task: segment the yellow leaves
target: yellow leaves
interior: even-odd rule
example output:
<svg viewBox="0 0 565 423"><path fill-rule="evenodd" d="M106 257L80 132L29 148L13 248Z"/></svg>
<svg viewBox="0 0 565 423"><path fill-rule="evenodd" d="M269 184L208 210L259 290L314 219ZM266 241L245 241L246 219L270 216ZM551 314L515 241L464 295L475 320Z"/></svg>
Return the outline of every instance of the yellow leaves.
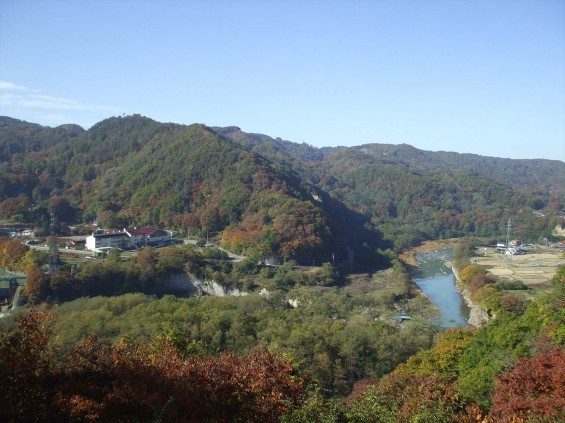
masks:
<svg viewBox="0 0 565 423"><path fill-rule="evenodd" d="M476 264L470 264L462 269L460 275L461 273L461 277L466 284L469 284L474 277L483 275L485 272L482 268L482 267Z"/></svg>
<svg viewBox="0 0 565 423"><path fill-rule="evenodd" d="M29 251L29 247L23 244L16 240L10 238L4 237L0 237L0 267L9 270L18 270L24 258L26 253Z"/></svg>

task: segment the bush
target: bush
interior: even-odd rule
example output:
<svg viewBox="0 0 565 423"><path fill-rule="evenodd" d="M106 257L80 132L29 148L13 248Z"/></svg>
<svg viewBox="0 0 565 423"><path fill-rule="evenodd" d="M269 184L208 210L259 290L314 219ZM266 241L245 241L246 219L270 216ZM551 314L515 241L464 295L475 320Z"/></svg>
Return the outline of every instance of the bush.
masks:
<svg viewBox="0 0 565 423"><path fill-rule="evenodd" d="M480 276L476 276L471 279L470 284L470 288L472 292L473 292L485 286L486 285L492 284L496 282L495 278L489 275L478 275Z"/></svg>
<svg viewBox="0 0 565 423"><path fill-rule="evenodd" d="M523 296L514 294L508 294L501 298L501 306L504 310L521 316L524 312L526 307L526 300Z"/></svg>
<svg viewBox="0 0 565 423"><path fill-rule="evenodd" d="M255 260L249 258L245 258L245 259L241 261L234 264L233 268L235 275L240 277L245 276L258 274L261 268L260 267Z"/></svg>
<svg viewBox="0 0 565 423"><path fill-rule="evenodd" d="M521 281L515 280L503 280L505 281L500 281L496 282L495 286L500 289L503 290L526 290L530 289Z"/></svg>
<svg viewBox="0 0 565 423"><path fill-rule="evenodd" d="M484 269L480 266L476 264L470 264L462 269L461 272L461 277L464 283L469 285L473 278L484 275L485 273Z"/></svg>
<svg viewBox="0 0 565 423"><path fill-rule="evenodd" d="M537 356L519 359L511 370L503 374L497 378L497 384L492 407L489 417L495 421L507 422L524 421L562 421L565 417L565 353L563 349L556 348L551 351Z"/></svg>

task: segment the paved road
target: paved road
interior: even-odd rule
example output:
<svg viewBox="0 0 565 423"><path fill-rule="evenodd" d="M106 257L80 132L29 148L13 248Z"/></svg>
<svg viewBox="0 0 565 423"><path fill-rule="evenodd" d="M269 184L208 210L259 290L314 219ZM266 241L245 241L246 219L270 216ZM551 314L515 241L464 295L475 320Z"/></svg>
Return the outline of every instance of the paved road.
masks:
<svg viewBox="0 0 565 423"><path fill-rule="evenodd" d="M94 252L87 250L79 250L75 249L59 248L59 252L62 254L67 253L76 254L86 256L92 256ZM207 247L215 247L227 253L229 257L232 261L237 262L241 261L246 258L244 256L236 255L224 249L213 244L208 244ZM45 251L49 251L49 246L34 245L30 245L29 247L36 250ZM184 242L188 244L194 245L198 242L195 240L184 240Z"/></svg>
<svg viewBox="0 0 565 423"><path fill-rule="evenodd" d="M228 256L232 261L237 262L241 261L246 258L245 256L237 255L230 252L214 244L209 243L204 247L214 247L228 254ZM198 241L191 239L184 239L183 241L185 244L196 245Z"/></svg>

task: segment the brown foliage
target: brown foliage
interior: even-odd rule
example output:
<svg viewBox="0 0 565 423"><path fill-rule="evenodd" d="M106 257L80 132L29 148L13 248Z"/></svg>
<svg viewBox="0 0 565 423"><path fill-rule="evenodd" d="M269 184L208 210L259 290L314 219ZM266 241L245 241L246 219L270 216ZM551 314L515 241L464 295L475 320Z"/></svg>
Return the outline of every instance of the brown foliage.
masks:
<svg viewBox="0 0 565 423"><path fill-rule="evenodd" d="M461 277L465 283L469 284L473 278L477 277L478 276L484 275L485 273L484 269L480 266L476 264L470 264L462 269L461 272Z"/></svg>
<svg viewBox="0 0 565 423"><path fill-rule="evenodd" d="M57 395L57 403L68 416L81 420L124 421L151 421L157 416L169 422L232 421L277 421L279 415L285 413L290 402L295 404L303 397L305 390L302 379L294 377L289 363L279 360L265 350L256 351L251 357L242 357L226 354L202 358L185 358L167 341L154 344L122 344L115 348L104 342L91 339L73 353L62 374L66 383Z"/></svg>
<svg viewBox="0 0 565 423"><path fill-rule="evenodd" d="M438 421L474 422L482 417L480 410L472 404L467 405L461 402L455 392L454 385L434 375L401 374L393 373L385 377L376 383L368 381L357 388L347 402L349 414L353 421L396 421L401 422L424 421Z"/></svg>
<svg viewBox="0 0 565 423"><path fill-rule="evenodd" d="M4 386L0 393L0 421L14 422L25 421L54 421L151 422L156 421L179 422L214 422L251 421L274 422L292 406L298 405L306 395L306 380L295 375L290 363L276 357L264 349L257 350L247 358L225 353L208 357L185 357L167 340L158 339L151 343L122 343L116 346L92 337L71 352L65 361L57 363L54 357L46 353L52 319L48 314L35 312L26 315L20 320L18 329L12 334L4 333L0 334L0 377Z"/></svg>
<svg viewBox="0 0 565 423"><path fill-rule="evenodd" d="M16 240L6 237L0 237L0 267L9 270L18 270L22 262L25 255L30 248Z"/></svg>
<svg viewBox="0 0 565 423"><path fill-rule="evenodd" d="M470 288L472 292L473 292L481 288L486 285L495 283L496 282L495 278L489 275L480 275L473 277L470 282Z"/></svg>
<svg viewBox="0 0 565 423"><path fill-rule="evenodd" d="M2 215L9 218L19 214L25 213L29 209L31 202L29 198L24 195L16 197L10 197L0 202L0 215Z"/></svg>
<svg viewBox="0 0 565 423"><path fill-rule="evenodd" d="M50 420L48 385L52 362L46 348L54 321L52 315L44 312L34 312L20 316L17 330L12 333L0 333L0 379L1 383L0 396L0 421L7 422L41 422Z"/></svg>
<svg viewBox="0 0 565 423"><path fill-rule="evenodd" d="M43 270L39 269L34 269L27 277L26 284L26 288L27 297L28 301L32 304L38 304L46 300L47 296L49 295L50 285L50 280Z"/></svg>
<svg viewBox="0 0 565 423"><path fill-rule="evenodd" d="M511 370L498 377L493 403L489 416L492 421L503 422L514 422L538 420L547 421L557 421L565 418L565 349L555 348L550 351L535 356L519 359Z"/></svg>
<svg viewBox="0 0 565 423"><path fill-rule="evenodd" d="M526 305L526 301L525 297L521 295L511 294L506 294L501 301L501 305L503 309L509 312L520 315L524 312Z"/></svg>

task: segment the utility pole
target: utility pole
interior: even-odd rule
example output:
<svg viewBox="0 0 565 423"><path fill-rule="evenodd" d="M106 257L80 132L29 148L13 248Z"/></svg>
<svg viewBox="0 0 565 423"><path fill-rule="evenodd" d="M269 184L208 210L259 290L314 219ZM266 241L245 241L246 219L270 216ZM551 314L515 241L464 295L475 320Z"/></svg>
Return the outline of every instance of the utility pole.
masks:
<svg viewBox="0 0 565 423"><path fill-rule="evenodd" d="M511 239L511 229L512 225L511 220L509 217L507 224L507 228L506 243L506 247L509 248Z"/></svg>
<svg viewBox="0 0 565 423"><path fill-rule="evenodd" d="M49 254L49 274L52 274L57 268L59 260L59 252L54 240L55 234L55 214L51 211L50 218L50 231Z"/></svg>
<svg viewBox="0 0 565 423"><path fill-rule="evenodd" d="M510 251L511 231L512 223L511 225L511 220L509 217L507 224L506 245L505 255L504 257L509 263L512 259L512 255Z"/></svg>

